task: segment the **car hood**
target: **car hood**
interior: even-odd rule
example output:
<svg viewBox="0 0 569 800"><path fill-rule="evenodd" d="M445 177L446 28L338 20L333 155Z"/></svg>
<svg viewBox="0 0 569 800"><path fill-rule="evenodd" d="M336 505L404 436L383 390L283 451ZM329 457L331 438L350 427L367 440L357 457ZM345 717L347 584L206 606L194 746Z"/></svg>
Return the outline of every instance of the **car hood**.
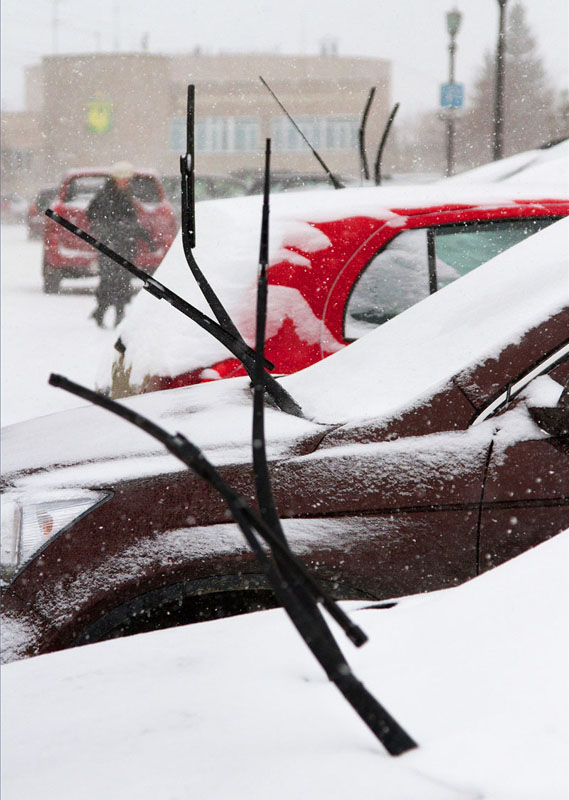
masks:
<svg viewBox="0 0 569 800"><path fill-rule="evenodd" d="M305 420L268 408L266 428L269 458L280 458L313 450L330 426L351 425L370 419L390 418L419 405L456 375L470 371L487 360L497 357L508 345L520 341L526 332L548 319L568 305L569 266L567 248L569 220L561 220L411 308L343 350L295 374L282 378L282 383L303 409ZM35 419L3 429L3 469L5 482L68 485L92 485L120 477L148 475L185 468L145 434L100 409L87 407ZM251 395L249 378L237 378L134 397L122 401L173 432L179 431L205 450L216 464L250 461Z"/></svg>
<svg viewBox="0 0 569 800"><path fill-rule="evenodd" d="M104 410L93 406L86 406L40 417L3 428L3 480L5 486L38 490L62 487L108 485L114 482L187 469L184 465L147 434ZM166 391L125 399L121 403L132 408L173 433L180 432L202 449L215 464L249 462L251 454L252 395L248 378L231 380ZM269 457L273 459L298 454L314 448L328 427L266 408L266 432Z"/></svg>

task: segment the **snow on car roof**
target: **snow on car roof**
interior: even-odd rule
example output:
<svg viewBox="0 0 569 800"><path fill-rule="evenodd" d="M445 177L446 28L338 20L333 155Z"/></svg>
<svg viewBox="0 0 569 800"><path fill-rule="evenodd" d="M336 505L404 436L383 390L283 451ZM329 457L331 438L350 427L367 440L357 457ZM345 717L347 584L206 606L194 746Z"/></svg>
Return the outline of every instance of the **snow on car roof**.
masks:
<svg viewBox="0 0 569 800"><path fill-rule="evenodd" d="M567 562L569 533L565 533L459 587L403 599L391 608L374 608L362 602L341 604L370 637L363 649L344 648L357 676L417 741L420 747L394 759L388 756L322 672L280 609L138 635L19 661L3 667L3 787L7 797L66 800L80 796L84 800L134 796L139 800L180 797L317 798L373 797L451 800L458 797L562 799L567 793L567 655L568 651Z"/></svg>
<svg viewBox="0 0 569 800"><path fill-rule="evenodd" d="M404 209L407 215L415 209L438 208L442 205L451 206L485 207L508 206L519 202L555 196L565 200L569 194L560 190L558 194L519 191L499 185L488 184L474 187L433 185L359 188L320 192L279 194L271 197L270 246L270 264L276 264L285 257L306 262L302 256L285 249L287 244L309 253L330 246L329 238L310 224L357 216L365 216L383 221L396 217L392 209ZM253 318L254 309L244 308L244 292L254 284L257 271L262 200L259 195L198 203L196 209L196 260L226 307L236 319ZM141 384L147 375L175 376L191 370L212 365L230 355L224 347L165 303L159 303L145 292L140 292L131 305L120 328L121 340L126 347L125 368L131 370L130 381L132 385ZM180 233L156 274L157 279L205 312L210 313L185 261ZM102 361L99 373L99 385L109 386L113 353L109 352Z"/></svg>
<svg viewBox="0 0 569 800"><path fill-rule="evenodd" d="M445 180L446 186L451 185L496 182L502 182L519 186L530 184L545 186L555 186L567 193L569 189L569 140L566 140L548 148L525 151L458 174Z"/></svg>
<svg viewBox="0 0 569 800"><path fill-rule="evenodd" d="M412 307L341 351L295 374L283 378L283 383L307 414L323 422L355 422L367 417L387 417L393 412L411 408L435 388L442 385L461 370L497 355L509 343L516 342L530 329L569 304L569 219L563 219L527 239Z"/></svg>

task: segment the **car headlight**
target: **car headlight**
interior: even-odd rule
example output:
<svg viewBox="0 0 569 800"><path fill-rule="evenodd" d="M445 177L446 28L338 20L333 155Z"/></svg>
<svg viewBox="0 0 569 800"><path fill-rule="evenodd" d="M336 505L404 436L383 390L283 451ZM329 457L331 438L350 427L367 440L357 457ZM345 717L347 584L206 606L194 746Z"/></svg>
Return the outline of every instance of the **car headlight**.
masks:
<svg viewBox="0 0 569 800"><path fill-rule="evenodd" d="M1 498L1 544L0 548L1 576L3 582L9 581L16 572L42 550L49 541L94 508L113 496L110 492L83 490L61 490L31 495L14 492L6 492Z"/></svg>

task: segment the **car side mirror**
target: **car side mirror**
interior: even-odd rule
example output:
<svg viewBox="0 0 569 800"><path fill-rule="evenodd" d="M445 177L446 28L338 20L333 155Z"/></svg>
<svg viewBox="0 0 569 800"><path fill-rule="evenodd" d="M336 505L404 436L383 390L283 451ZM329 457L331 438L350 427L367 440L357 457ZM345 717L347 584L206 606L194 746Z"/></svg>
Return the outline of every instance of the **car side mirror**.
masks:
<svg viewBox="0 0 569 800"><path fill-rule="evenodd" d="M563 390L556 406L550 407L535 407L529 408L529 412L536 423L541 429L553 436L569 436L569 381Z"/></svg>

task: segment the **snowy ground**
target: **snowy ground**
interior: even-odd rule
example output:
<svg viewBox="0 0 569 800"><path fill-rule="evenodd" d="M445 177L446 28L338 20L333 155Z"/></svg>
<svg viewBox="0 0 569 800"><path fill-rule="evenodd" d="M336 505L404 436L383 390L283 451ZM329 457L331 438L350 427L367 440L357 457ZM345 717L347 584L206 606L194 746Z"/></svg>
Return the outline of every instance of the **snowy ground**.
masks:
<svg viewBox="0 0 569 800"><path fill-rule="evenodd" d="M2 302L1 371L2 375L1 420L3 426L45 414L84 404L66 393L50 388L46 382L51 371L59 372L89 386L93 386L98 364L105 349L111 349L116 337L114 329L100 330L89 316L95 305L93 293L96 286L96 279L63 281L60 295L45 295L42 290L41 266L42 254L41 242L27 240L26 226L22 225L4 225L1 230ZM112 325L112 310L107 318Z"/></svg>
<svg viewBox="0 0 569 800"><path fill-rule="evenodd" d="M281 609L126 638L29 659L3 667L2 800L98 800L103 797L172 800L189 798L267 800L293 798L316 800L483 800L567 800L567 669L568 636L567 573L568 537L567 533L460 587L404 600L391 609L364 609L361 603L342 604L371 639L360 651L339 640L356 674L419 743L418 749L391 759L325 677Z"/></svg>

